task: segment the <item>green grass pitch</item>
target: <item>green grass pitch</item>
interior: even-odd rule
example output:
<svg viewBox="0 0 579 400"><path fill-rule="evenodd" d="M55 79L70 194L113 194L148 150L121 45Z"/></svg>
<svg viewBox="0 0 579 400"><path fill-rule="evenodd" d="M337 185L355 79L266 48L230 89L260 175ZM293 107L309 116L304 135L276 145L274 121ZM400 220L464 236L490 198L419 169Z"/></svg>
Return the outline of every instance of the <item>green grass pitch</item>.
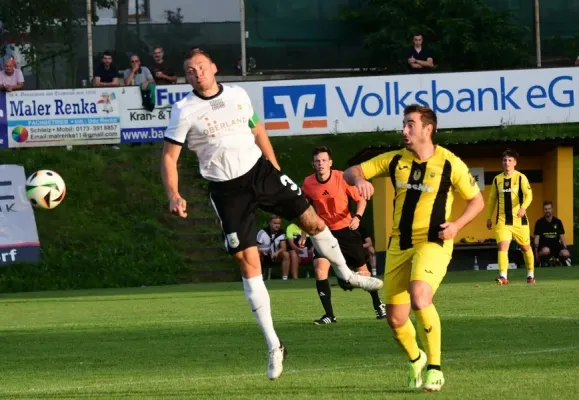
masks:
<svg viewBox="0 0 579 400"><path fill-rule="evenodd" d="M500 287L493 284L496 272L478 271L450 272L435 299L443 324L443 368L447 382L441 394L428 394L405 389L406 361L385 323L375 319L369 295L361 291L345 292L334 286L332 296L339 323L329 326L315 326L310 322L322 314L313 279L268 282L277 330L289 349L284 375L277 381L268 381L265 375L267 361L265 343L246 302L241 283L193 285L106 290L4 294L0 296L1 317L0 399L375 399L413 399L434 397L448 399L579 399L579 268L536 269L537 285L526 285L524 270L510 271L510 286Z"/></svg>

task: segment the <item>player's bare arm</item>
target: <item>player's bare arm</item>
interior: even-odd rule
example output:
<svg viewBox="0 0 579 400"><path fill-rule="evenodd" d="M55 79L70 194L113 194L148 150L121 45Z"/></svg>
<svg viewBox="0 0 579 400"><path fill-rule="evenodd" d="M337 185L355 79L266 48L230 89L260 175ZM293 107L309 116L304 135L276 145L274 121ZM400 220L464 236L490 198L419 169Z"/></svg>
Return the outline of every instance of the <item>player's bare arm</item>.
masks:
<svg viewBox="0 0 579 400"><path fill-rule="evenodd" d="M349 168L344 172L344 177L345 181L349 184L357 187L363 199L370 200L374 192L374 188L372 184L368 181L366 179L360 165L356 165Z"/></svg>
<svg viewBox="0 0 579 400"><path fill-rule="evenodd" d="M523 194L523 203L520 208L518 213L518 217L522 218L526 215L526 211L530 204L531 204L533 196L532 193L531 187L526 177L524 177L522 184L521 182L521 187Z"/></svg>
<svg viewBox="0 0 579 400"><path fill-rule="evenodd" d="M482 195L479 191L472 199L468 200L464 212L454 222L447 222L441 225L442 231L439 232L439 238L445 240L450 239L454 239L457 233L472 221L484 208L484 200Z"/></svg>
<svg viewBox="0 0 579 400"><path fill-rule="evenodd" d="M266 130L264 126L261 122L258 122L252 130L253 134L254 134L257 146L259 147L264 155L274 166L277 170L281 170L276 158L275 153L268 135Z"/></svg>
<svg viewBox="0 0 579 400"><path fill-rule="evenodd" d="M161 166L162 174L162 179L168 199L170 203L169 208L170 212L174 213L183 218L187 217L185 200L181 198L178 189L178 174L177 163L181 150L182 146L165 141L164 144Z"/></svg>

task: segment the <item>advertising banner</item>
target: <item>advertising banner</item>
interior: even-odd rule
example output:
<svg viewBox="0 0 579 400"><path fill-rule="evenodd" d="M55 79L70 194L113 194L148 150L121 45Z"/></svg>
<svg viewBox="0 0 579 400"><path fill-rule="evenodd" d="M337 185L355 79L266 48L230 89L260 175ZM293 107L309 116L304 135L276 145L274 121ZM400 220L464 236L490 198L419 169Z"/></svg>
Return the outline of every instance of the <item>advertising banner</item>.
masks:
<svg viewBox="0 0 579 400"><path fill-rule="evenodd" d="M5 111L7 115L7 136L9 147L36 147L118 143L120 139L120 114L119 89L90 89L53 90L49 91L22 91L7 93L6 98Z"/></svg>
<svg viewBox="0 0 579 400"><path fill-rule="evenodd" d="M156 103L155 108L151 111L146 110L142 105L141 93L139 87L127 87L122 89L121 98L122 109L121 120L121 143L153 142L163 140L164 133L170 119L172 105L182 98L187 96L192 90L191 85L168 85L166 86L157 86L155 96Z"/></svg>
<svg viewBox="0 0 579 400"><path fill-rule="evenodd" d="M33 208L26 195L26 179L24 167L16 165L0 165L0 267L17 262L40 262L40 247L39 240Z"/></svg>
<svg viewBox="0 0 579 400"><path fill-rule="evenodd" d="M254 102L254 108L260 111L270 135L315 134L401 130L404 107L413 103L430 106L437 114L439 129L487 127L513 125L564 123L579 121L579 108L576 102L579 70L575 68L550 69L388 76L291 81L277 81L250 83L250 96Z"/></svg>
<svg viewBox="0 0 579 400"><path fill-rule="evenodd" d="M8 141L7 134L8 130L7 126L6 105L6 96L5 92L0 92L0 149L8 147Z"/></svg>
<svg viewBox="0 0 579 400"><path fill-rule="evenodd" d="M508 71L382 76L301 80L235 82L231 84L243 87L248 93L254 108L271 136L350 133L401 130L404 107L414 103L430 106L437 113L439 129L475 128L499 126L579 122L579 107L576 103L579 68L557 68ZM155 107L150 112L143 107L140 89L136 86L111 89L83 89L0 93L0 147L62 146L67 145L128 143L161 141L170 119L172 105L189 94L192 89L188 84L156 86Z"/></svg>

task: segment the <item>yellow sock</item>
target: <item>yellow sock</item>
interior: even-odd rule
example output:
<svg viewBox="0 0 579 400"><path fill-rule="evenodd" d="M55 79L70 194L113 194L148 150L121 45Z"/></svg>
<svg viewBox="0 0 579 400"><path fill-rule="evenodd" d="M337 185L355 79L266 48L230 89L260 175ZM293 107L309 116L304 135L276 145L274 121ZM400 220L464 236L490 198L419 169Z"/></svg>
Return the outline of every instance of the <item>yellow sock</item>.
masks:
<svg viewBox="0 0 579 400"><path fill-rule="evenodd" d="M498 261L500 276L506 278L507 278L508 268L508 252L504 251L498 251Z"/></svg>
<svg viewBox="0 0 579 400"><path fill-rule="evenodd" d="M415 311L415 313L419 329L419 333L421 340L424 345L429 365L441 365L441 324L439 315L434 305L432 303L431 305L421 310Z"/></svg>
<svg viewBox="0 0 579 400"><path fill-rule="evenodd" d="M529 249L528 251L524 252L523 251L524 260L526 265L527 271L527 276L530 277L534 277L534 256L533 251Z"/></svg>
<svg viewBox="0 0 579 400"><path fill-rule="evenodd" d="M406 323L402 327L398 328L393 328L394 338L400 345L406 353L410 361L416 360L420 354L417 341L416 340L416 330L409 318Z"/></svg>

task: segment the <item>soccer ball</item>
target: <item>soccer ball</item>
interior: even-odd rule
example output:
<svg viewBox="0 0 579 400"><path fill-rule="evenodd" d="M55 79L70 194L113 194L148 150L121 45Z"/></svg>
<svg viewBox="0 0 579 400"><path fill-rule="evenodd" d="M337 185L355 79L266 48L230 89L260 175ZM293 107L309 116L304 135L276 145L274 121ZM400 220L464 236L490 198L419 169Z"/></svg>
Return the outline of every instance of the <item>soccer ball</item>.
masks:
<svg viewBox="0 0 579 400"><path fill-rule="evenodd" d="M64 199L66 191L66 186L61 176L56 172L49 170L40 170L33 173L26 181L26 190L27 196L33 206L37 208L52 209L58 206Z"/></svg>

